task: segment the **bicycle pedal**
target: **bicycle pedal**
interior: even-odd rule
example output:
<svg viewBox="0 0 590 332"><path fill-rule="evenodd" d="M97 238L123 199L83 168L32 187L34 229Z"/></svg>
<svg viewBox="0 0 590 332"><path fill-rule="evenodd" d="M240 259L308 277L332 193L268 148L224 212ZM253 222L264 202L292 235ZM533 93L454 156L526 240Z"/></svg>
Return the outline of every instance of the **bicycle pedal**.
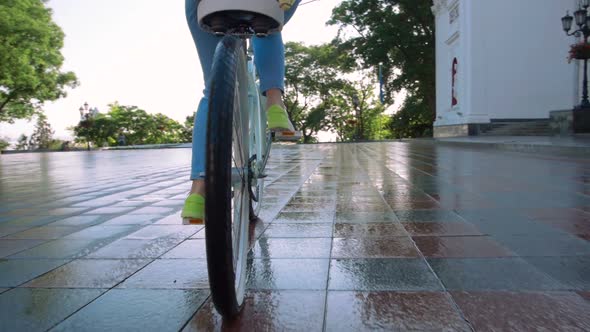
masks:
<svg viewBox="0 0 590 332"><path fill-rule="evenodd" d="M204 219L187 218L183 218L183 225L204 225Z"/></svg>

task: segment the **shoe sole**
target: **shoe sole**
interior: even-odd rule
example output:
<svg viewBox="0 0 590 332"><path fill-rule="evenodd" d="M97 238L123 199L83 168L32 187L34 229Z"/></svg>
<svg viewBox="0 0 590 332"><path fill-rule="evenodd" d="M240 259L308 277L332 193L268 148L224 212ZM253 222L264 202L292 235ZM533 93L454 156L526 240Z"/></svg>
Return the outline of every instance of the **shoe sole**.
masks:
<svg viewBox="0 0 590 332"><path fill-rule="evenodd" d="M203 219L187 218L183 218L183 225L204 225L204 221Z"/></svg>

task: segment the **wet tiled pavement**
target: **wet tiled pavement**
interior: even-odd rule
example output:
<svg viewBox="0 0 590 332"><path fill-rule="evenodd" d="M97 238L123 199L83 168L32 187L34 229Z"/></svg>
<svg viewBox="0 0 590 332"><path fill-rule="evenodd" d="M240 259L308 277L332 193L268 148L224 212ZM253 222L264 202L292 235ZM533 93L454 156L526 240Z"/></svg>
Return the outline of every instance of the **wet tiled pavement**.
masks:
<svg viewBox="0 0 590 332"><path fill-rule="evenodd" d="M222 322L209 300L203 226L179 226L179 211L188 190L189 149L10 155L0 157L0 331L138 331L205 331L226 329L252 331L360 331L364 330L443 331L590 331L590 159L508 152L465 147L391 142L381 143L294 146L274 145L261 218L252 228L256 238L250 253L248 294L242 315L234 323Z"/></svg>

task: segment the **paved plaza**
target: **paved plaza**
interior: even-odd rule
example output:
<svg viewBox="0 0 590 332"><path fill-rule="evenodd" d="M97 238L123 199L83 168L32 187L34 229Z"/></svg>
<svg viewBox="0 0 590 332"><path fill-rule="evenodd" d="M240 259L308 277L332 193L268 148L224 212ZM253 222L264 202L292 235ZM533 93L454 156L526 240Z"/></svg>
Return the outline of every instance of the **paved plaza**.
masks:
<svg viewBox="0 0 590 332"><path fill-rule="evenodd" d="M261 219L251 226L255 240L250 253L249 288L244 309L239 319L225 326L209 300L203 226L181 226L179 214L188 189L190 149L83 152L5 155L0 157L0 331L207 331L224 329L254 331L590 331L590 159L408 142L273 146Z"/></svg>

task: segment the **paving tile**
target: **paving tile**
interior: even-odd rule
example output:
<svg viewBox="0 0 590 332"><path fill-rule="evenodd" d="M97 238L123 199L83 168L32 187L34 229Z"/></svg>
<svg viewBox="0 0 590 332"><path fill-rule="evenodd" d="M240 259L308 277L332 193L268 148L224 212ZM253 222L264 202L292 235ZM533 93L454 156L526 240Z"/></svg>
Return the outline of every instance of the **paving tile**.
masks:
<svg viewBox="0 0 590 332"><path fill-rule="evenodd" d="M404 211L411 210L420 210L439 209L441 208L440 204L434 200L415 201L409 200L409 201L386 198L386 201L392 210L400 210Z"/></svg>
<svg viewBox="0 0 590 332"><path fill-rule="evenodd" d="M421 256L410 237L362 237L360 238L334 238L332 246L332 258L417 258Z"/></svg>
<svg viewBox="0 0 590 332"><path fill-rule="evenodd" d="M322 331L324 311L325 292L321 291L252 291L247 293L242 311L236 319L230 322L224 322L210 300L198 311L182 332L199 331L217 331L222 330L239 331Z"/></svg>
<svg viewBox="0 0 590 332"><path fill-rule="evenodd" d="M272 223L328 223L332 224L334 217L334 212L281 212Z"/></svg>
<svg viewBox="0 0 590 332"><path fill-rule="evenodd" d="M248 284L248 288L252 289L281 290L325 290L327 284L329 263L329 259L253 259L249 265L248 270L249 275Z"/></svg>
<svg viewBox="0 0 590 332"><path fill-rule="evenodd" d="M161 238L163 239L147 240L121 239L108 244L85 257L85 258L122 259L147 258L151 258L156 259L176 246L182 241L181 239L167 238Z"/></svg>
<svg viewBox="0 0 590 332"><path fill-rule="evenodd" d="M319 224L286 224L271 223L264 232L263 236L270 238L332 238L332 225L327 223Z"/></svg>
<svg viewBox="0 0 590 332"><path fill-rule="evenodd" d="M401 222L463 222L464 220L456 213L452 211L448 210L413 210L401 211L397 210L395 214Z"/></svg>
<svg viewBox="0 0 590 332"><path fill-rule="evenodd" d="M361 202L352 202L342 203L338 202L336 209L337 212L391 212L390 207L385 203L381 201L375 203Z"/></svg>
<svg viewBox="0 0 590 332"><path fill-rule="evenodd" d="M2 227L2 225L0 222L0 238L5 237L5 236L21 232L31 228L32 227L26 226L18 227L14 226L6 227Z"/></svg>
<svg viewBox="0 0 590 332"><path fill-rule="evenodd" d="M336 223L376 223L397 222L398 220L396 216L393 212L337 212L334 221Z"/></svg>
<svg viewBox="0 0 590 332"><path fill-rule="evenodd" d="M563 292L535 293L520 292L452 292L452 297L466 317L477 331L590 331L590 303L586 302L575 293Z"/></svg>
<svg viewBox="0 0 590 332"><path fill-rule="evenodd" d="M257 258L329 258L332 239L330 238L260 238L255 244L250 256Z"/></svg>
<svg viewBox="0 0 590 332"><path fill-rule="evenodd" d="M28 259L35 258L40 259L44 258L49 259L71 259L83 257L97 250L111 242L109 239L84 239L80 240L64 239L60 239L47 242L35 247L7 257L11 259L16 258L21 259Z"/></svg>
<svg viewBox="0 0 590 332"><path fill-rule="evenodd" d="M106 290L94 289L37 289L15 288L10 291L5 293L0 296L0 330L5 331L43 331L47 330L90 302L102 294Z"/></svg>
<svg viewBox="0 0 590 332"><path fill-rule="evenodd" d="M441 290L441 285L424 260L420 259L337 259L331 261L329 287L330 290L356 290L379 291L388 290L419 291L423 290L434 291Z"/></svg>
<svg viewBox="0 0 590 332"><path fill-rule="evenodd" d="M568 235L554 234L556 235L536 236L495 236L497 242L515 252L521 256L565 256L590 255L590 242L584 240L572 235Z"/></svg>
<svg viewBox="0 0 590 332"><path fill-rule="evenodd" d="M53 331L179 331L206 299L209 294L204 290L178 290L170 289L164 290L142 289L113 289L108 292L57 326Z"/></svg>
<svg viewBox="0 0 590 332"><path fill-rule="evenodd" d="M68 235L63 237L63 239L104 239L124 236L133 231L137 229L137 226L132 225L124 226L105 226L99 225L89 227L77 232Z"/></svg>
<svg viewBox="0 0 590 332"><path fill-rule="evenodd" d="M337 238L360 237L387 237L408 236L408 234L400 223L388 222L390 223L368 223L364 224L352 223L336 223L334 226L334 237Z"/></svg>
<svg viewBox="0 0 590 332"><path fill-rule="evenodd" d="M68 262L67 260L4 260L0 259L0 287L15 287L56 268Z"/></svg>
<svg viewBox="0 0 590 332"><path fill-rule="evenodd" d="M164 217L160 219L153 223L153 225L181 225L182 223L182 218L180 217L180 213L181 211L176 212L178 213L171 214Z"/></svg>
<svg viewBox="0 0 590 332"><path fill-rule="evenodd" d="M590 220L586 221L587 220L573 220L575 221L564 219L541 219L538 221L547 225L555 227L563 230L570 234L579 235L590 235Z"/></svg>
<svg viewBox="0 0 590 332"><path fill-rule="evenodd" d="M590 290L590 256L579 256L577 257L528 257L524 258L529 263L550 276L554 279L575 289L584 290Z"/></svg>
<svg viewBox="0 0 590 332"><path fill-rule="evenodd" d="M553 279L522 259L518 258L493 258L481 259L428 259L428 261L434 271L448 290L466 290L470 291L489 290L533 290L537 291L550 290L563 290L569 287Z"/></svg>
<svg viewBox="0 0 590 332"><path fill-rule="evenodd" d="M336 210L335 204L330 204L330 205L319 203L290 203L286 205L280 210L283 212L321 212L332 211Z"/></svg>
<svg viewBox="0 0 590 332"><path fill-rule="evenodd" d="M154 261L122 283L118 288L140 288L163 289L190 289L194 288L205 289L209 288L206 259L159 259Z"/></svg>
<svg viewBox="0 0 590 332"><path fill-rule="evenodd" d="M26 216L24 217L11 218L7 221L0 223L0 229L12 227L27 227L29 228L49 224L61 218L60 217L54 216Z"/></svg>
<svg viewBox="0 0 590 332"><path fill-rule="evenodd" d="M453 257L457 258L474 257L504 257L515 256L515 254L503 247L487 236L471 236L449 237L423 237L414 237L415 243L424 256L429 257L433 257L448 258Z"/></svg>
<svg viewBox="0 0 590 332"><path fill-rule="evenodd" d="M103 226L113 226L134 225L144 225L151 224L154 220L158 219L158 215L146 214L125 214L127 215L122 215L108 220L100 225Z"/></svg>
<svg viewBox="0 0 590 332"><path fill-rule="evenodd" d="M39 245L47 241L48 240L27 240L5 239L0 239L0 258L8 256L25 250Z"/></svg>
<svg viewBox="0 0 590 332"><path fill-rule="evenodd" d="M142 228L136 232L132 233L125 237L126 239L130 239L147 240L161 238L166 238L185 239L190 237L196 233L204 228L204 226L194 225L150 225Z"/></svg>
<svg viewBox="0 0 590 332"><path fill-rule="evenodd" d="M85 212L85 214L90 215L114 215L127 213L134 209L134 207L114 207L109 206L105 207L101 207Z"/></svg>
<svg viewBox="0 0 590 332"><path fill-rule="evenodd" d="M407 232L413 237L420 236L474 236L485 235L480 231L479 231L475 225L465 222L427 222L429 223L421 222L403 222L402 224Z"/></svg>
<svg viewBox="0 0 590 332"><path fill-rule="evenodd" d="M145 207L135 210L134 210L129 213L133 215L136 214L147 214L154 215L158 216L167 215L173 212L175 208L165 207L161 207L147 206L149 207Z"/></svg>
<svg viewBox="0 0 590 332"><path fill-rule="evenodd" d="M47 288L111 288L131 275L149 263L151 261L146 259L112 260L86 259L81 259L73 261L27 283L22 287Z"/></svg>
<svg viewBox="0 0 590 332"><path fill-rule="evenodd" d="M61 216L72 215L80 213L86 210L85 208L62 207L54 209L48 210L43 213L44 215L57 216Z"/></svg>
<svg viewBox="0 0 590 332"><path fill-rule="evenodd" d="M336 205L336 201L335 197L330 197L320 198L316 197L312 198L306 197L297 197L297 196L292 198L289 202L289 204L320 204L328 206ZM265 202L268 198L270 197L265 197Z"/></svg>
<svg viewBox="0 0 590 332"><path fill-rule="evenodd" d="M77 226L81 227L92 226L100 223L104 221L105 217L100 215L80 215L76 216L70 217L64 219L60 219L48 225L55 226Z"/></svg>
<svg viewBox="0 0 590 332"><path fill-rule="evenodd" d="M4 237L4 239L39 239L46 240L57 239L80 230L81 230L81 227L75 226L54 226L51 224L43 226L32 228L27 230Z"/></svg>
<svg viewBox="0 0 590 332"><path fill-rule="evenodd" d="M455 308L448 295L441 292L366 292L330 291L327 300L326 331L374 331L378 330L385 331L471 331L470 327L462 318Z"/></svg>
<svg viewBox="0 0 590 332"><path fill-rule="evenodd" d="M535 220L542 220L544 219L555 220L580 221L585 222L590 222L590 213L582 210L571 208L537 208L535 209L526 210L526 215Z"/></svg>
<svg viewBox="0 0 590 332"><path fill-rule="evenodd" d="M194 258L206 258L206 248L204 239L187 240L181 243L176 247L172 249L161 257L167 259L183 258L187 259Z"/></svg>

